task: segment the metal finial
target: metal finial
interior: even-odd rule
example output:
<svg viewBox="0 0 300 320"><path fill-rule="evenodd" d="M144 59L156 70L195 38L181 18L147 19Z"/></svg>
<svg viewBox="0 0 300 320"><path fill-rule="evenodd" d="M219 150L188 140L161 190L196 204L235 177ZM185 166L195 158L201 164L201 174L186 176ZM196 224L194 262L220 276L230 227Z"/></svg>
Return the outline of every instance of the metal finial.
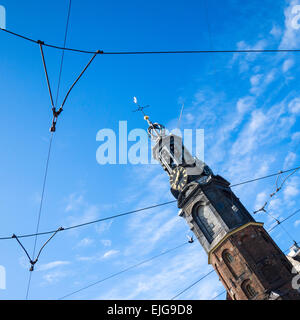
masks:
<svg viewBox="0 0 300 320"><path fill-rule="evenodd" d="M133 101L137 106L138 108L132 112L137 112L137 111L141 112L144 116L144 120L147 121L148 125L149 125L148 130L148 137L156 141L157 140L164 136L165 136L165 127L162 125L158 123L152 123L149 118L149 116L145 114L144 109L149 107L149 105L143 106L143 107L139 105L136 96L135 98L134 96Z"/></svg>

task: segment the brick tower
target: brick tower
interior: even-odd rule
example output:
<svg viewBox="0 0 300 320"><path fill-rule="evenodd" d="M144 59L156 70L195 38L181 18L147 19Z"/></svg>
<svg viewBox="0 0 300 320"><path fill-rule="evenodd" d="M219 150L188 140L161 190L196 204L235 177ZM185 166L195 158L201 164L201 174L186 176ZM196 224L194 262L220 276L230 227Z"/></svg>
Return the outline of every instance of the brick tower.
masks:
<svg viewBox="0 0 300 320"><path fill-rule="evenodd" d="M179 215L184 218L200 243L208 255L208 263L212 265L227 291L227 299L232 300L300 300L300 293L292 287L292 281L295 276L292 272L292 265L264 228L262 223L256 222L247 210L231 190L230 183L220 176L214 174L204 162L192 157L188 150L183 146L181 138L173 134L166 135L163 126L157 123L152 123L146 115L145 120L149 123L148 134L155 142L152 152L154 157L168 174L170 178L171 192L178 201Z"/></svg>

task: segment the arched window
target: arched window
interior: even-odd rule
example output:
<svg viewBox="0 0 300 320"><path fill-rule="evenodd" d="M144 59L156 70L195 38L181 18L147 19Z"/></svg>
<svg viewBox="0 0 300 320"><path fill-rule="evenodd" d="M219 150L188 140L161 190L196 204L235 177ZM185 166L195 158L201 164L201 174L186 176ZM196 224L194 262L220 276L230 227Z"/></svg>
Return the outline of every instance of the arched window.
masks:
<svg viewBox="0 0 300 320"><path fill-rule="evenodd" d="M249 299L250 298L253 298L256 294L256 292L253 287L249 284L246 285L246 290L248 294Z"/></svg>
<svg viewBox="0 0 300 320"><path fill-rule="evenodd" d="M234 266L232 266L233 261L234 263L234 258L230 252L227 249L222 252L222 258L224 262L235 279L237 279L237 276L234 270Z"/></svg>
<svg viewBox="0 0 300 320"><path fill-rule="evenodd" d="M257 293L251 284L250 280L249 279L245 280L242 284L242 288L244 292L247 297L247 298L251 299L255 297L257 294Z"/></svg>
<svg viewBox="0 0 300 320"><path fill-rule="evenodd" d="M230 264L234 261L234 259L232 255L227 251L225 251L223 255L223 257L224 261Z"/></svg>
<svg viewBox="0 0 300 320"><path fill-rule="evenodd" d="M215 233L215 229L218 224L218 222L210 208L206 205L199 205L197 206L196 206L193 212L193 217L195 220L200 229L206 238L208 242L212 242Z"/></svg>

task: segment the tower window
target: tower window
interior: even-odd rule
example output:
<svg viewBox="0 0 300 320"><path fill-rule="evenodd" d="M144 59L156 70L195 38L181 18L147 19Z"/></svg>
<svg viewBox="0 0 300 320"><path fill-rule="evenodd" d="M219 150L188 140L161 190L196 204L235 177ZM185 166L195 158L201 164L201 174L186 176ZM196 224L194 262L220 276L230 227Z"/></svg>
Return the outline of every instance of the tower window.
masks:
<svg viewBox="0 0 300 320"><path fill-rule="evenodd" d="M252 286L249 279L247 280L245 280L242 284L242 288L246 296L250 299L254 298L257 294L257 293L253 287Z"/></svg>
<svg viewBox="0 0 300 320"><path fill-rule="evenodd" d="M194 209L193 216L197 224L209 243L211 243L215 234L216 228L216 227L218 223L213 213L208 206L204 205L199 205Z"/></svg>
<svg viewBox="0 0 300 320"><path fill-rule="evenodd" d="M234 259L232 255L227 251L225 253L224 251L223 257L224 261L230 264L234 261Z"/></svg>
<svg viewBox="0 0 300 320"><path fill-rule="evenodd" d="M256 292L253 287L249 284L246 285L246 290L248 294L249 298L253 298L256 294Z"/></svg>
<svg viewBox="0 0 300 320"><path fill-rule="evenodd" d="M222 253L222 257L224 262L235 279L237 279L237 276L234 270L234 266L232 264L234 260L234 257L232 255L228 250L224 250Z"/></svg>

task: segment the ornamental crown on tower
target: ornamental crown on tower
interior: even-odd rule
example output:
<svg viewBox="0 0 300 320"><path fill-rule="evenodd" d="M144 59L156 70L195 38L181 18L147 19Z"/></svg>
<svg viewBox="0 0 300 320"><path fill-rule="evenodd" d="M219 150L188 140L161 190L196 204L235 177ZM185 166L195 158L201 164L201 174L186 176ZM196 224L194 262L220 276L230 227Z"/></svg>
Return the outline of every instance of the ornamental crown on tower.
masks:
<svg viewBox="0 0 300 320"><path fill-rule="evenodd" d="M197 158L192 156L189 151L184 145L181 137L174 134L167 134L165 127L161 124L156 122L154 123L150 120L149 116L144 113L143 109L147 107L142 107L137 104L137 100L135 97L134 102L139 106L136 111L140 111L144 114L144 119L148 124L148 130L147 130L149 138L155 142L155 144L152 149L153 158L159 162L163 168L168 174L170 179L171 191L175 198L178 198L190 182L196 181L201 184L207 183L213 174L210 168L202 161Z"/></svg>

